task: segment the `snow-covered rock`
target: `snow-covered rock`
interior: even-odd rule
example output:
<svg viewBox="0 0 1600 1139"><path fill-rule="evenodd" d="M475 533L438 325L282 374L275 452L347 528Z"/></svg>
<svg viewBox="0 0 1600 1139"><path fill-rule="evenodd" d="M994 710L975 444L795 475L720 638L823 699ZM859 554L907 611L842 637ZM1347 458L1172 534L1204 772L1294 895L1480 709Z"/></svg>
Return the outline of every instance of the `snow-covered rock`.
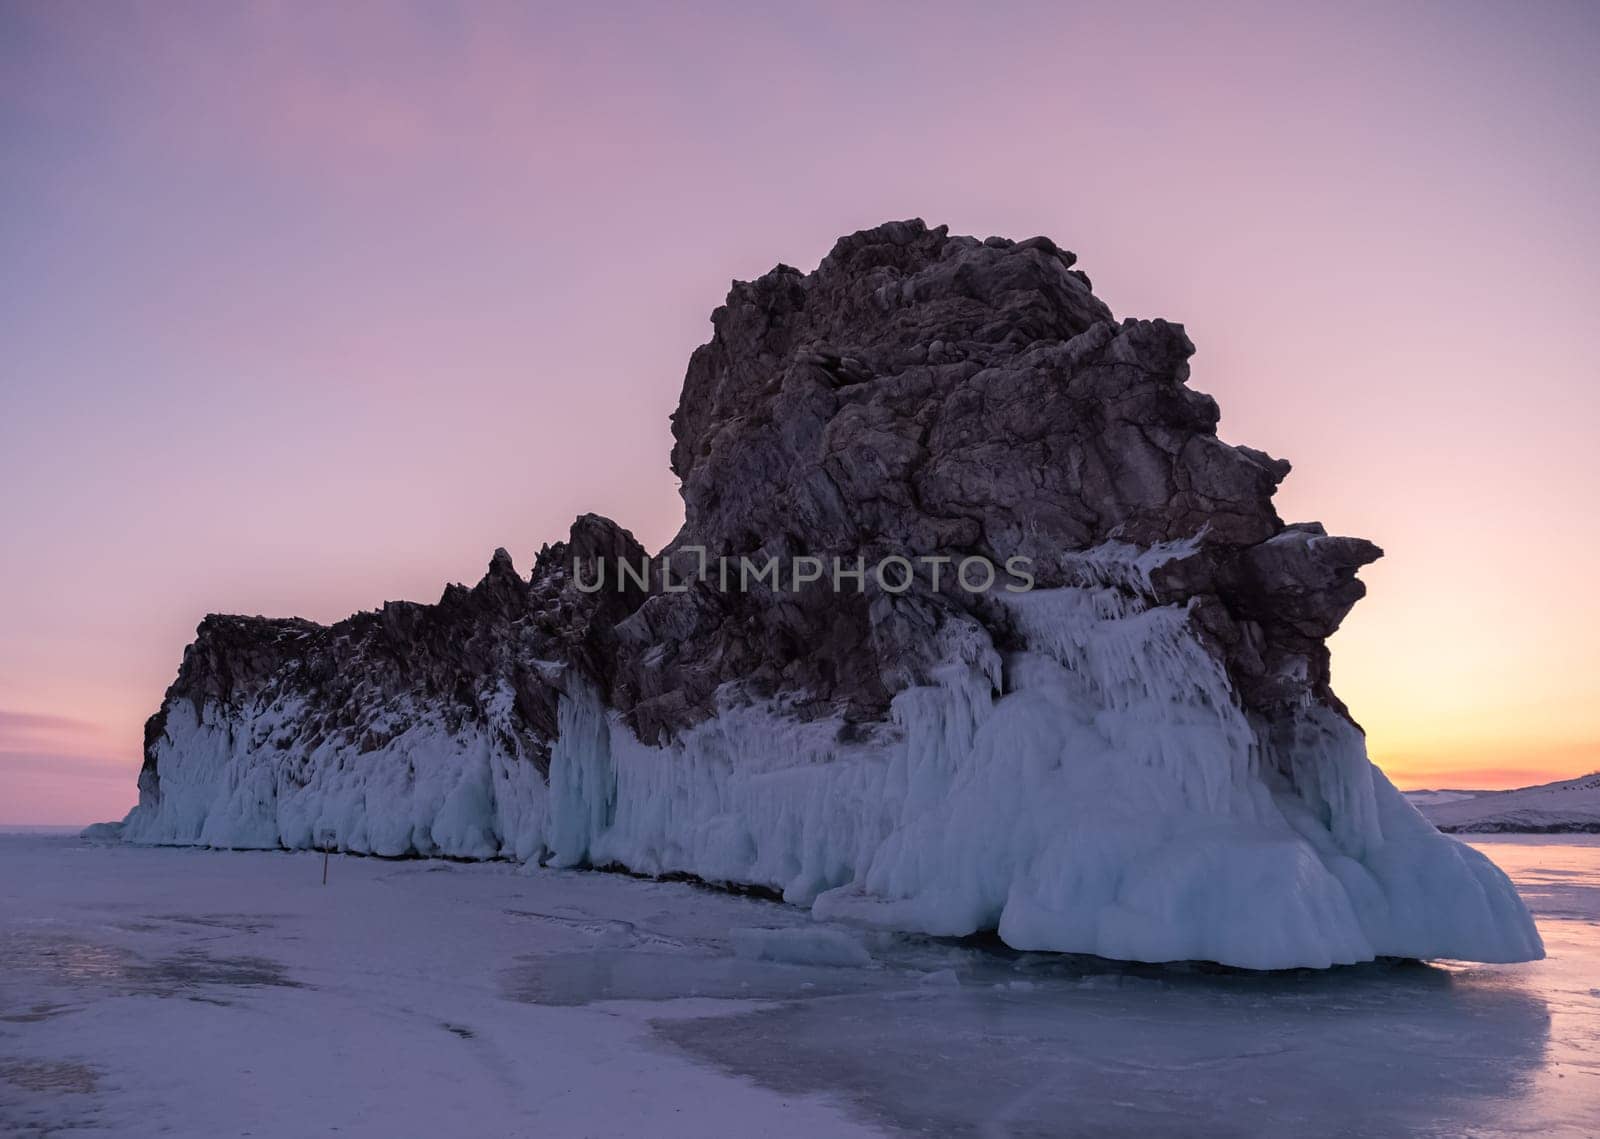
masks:
<svg viewBox="0 0 1600 1139"><path fill-rule="evenodd" d="M615 523L587 515L521 579L501 550L477 587L450 586L436 606L392 604L326 628L299 620L208 616L148 732L140 802L124 824L128 841L515 858L765 886L827 918L948 936L995 929L1010 945L1151 961L1202 959L1253 968L1324 966L1387 955L1523 961L1543 948L1509 881L1481 855L1437 833L1367 760L1363 736L1330 689L1326 640L1364 590L1355 571L1381 553L1370 543L1279 520L1270 501L1289 464L1218 440L1216 403L1185 385L1193 346L1177 324L1114 319L1067 254L1046 239L977 241L905 221L845 237L812 275L784 267L733 289L691 362L674 422L673 470L683 482L686 524L642 580L619 572L645 554ZM966 567L1025 565L1030 589L971 588ZM906 584L836 573L888 558L918 567ZM713 567L772 560L779 578L729 581Z"/></svg>

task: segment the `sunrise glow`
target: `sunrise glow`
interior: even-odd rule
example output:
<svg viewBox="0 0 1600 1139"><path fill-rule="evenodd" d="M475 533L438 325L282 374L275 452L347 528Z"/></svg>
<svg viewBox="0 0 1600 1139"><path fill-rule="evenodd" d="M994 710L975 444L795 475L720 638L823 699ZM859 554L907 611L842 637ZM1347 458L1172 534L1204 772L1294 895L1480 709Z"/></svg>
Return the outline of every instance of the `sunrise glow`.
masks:
<svg viewBox="0 0 1600 1139"><path fill-rule="evenodd" d="M1335 688L1368 732L1371 755L1403 786L1516 786L1600 768L1592 509L1600 290L1593 14L1580 5L1547 7L1538 21L1483 5L1250 10L1201 24L1180 4L1131 15L1044 5L992 24L975 7L830 5L806 22L756 5L468 8L59 4L0 6L0 475L1 479L0 816L17 823L119 818L133 802L144 718L155 710L200 617L209 610L335 619L391 598L434 599L445 581L477 579L495 546L507 546L521 569L583 509L605 511L657 549L681 522L666 427L687 360L729 284L784 262L810 270L840 232L915 214L963 233L1050 234L1072 249L1116 313L1182 320L1198 347L1191 384L1219 399L1223 436L1292 460L1279 513L1378 541L1387 557L1361 574L1371 589L1333 641Z"/></svg>

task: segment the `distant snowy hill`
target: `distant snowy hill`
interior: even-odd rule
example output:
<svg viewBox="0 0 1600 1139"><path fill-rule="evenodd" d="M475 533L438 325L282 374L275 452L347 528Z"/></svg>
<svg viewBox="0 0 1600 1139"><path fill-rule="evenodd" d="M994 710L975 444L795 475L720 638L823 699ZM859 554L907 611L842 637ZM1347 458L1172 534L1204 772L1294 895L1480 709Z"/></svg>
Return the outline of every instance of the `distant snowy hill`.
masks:
<svg viewBox="0 0 1600 1139"><path fill-rule="evenodd" d="M1468 799L1487 793L1479 790L1464 790L1447 789L1443 790L1433 790L1411 791L1404 793L1407 799L1419 808Z"/></svg>
<svg viewBox="0 0 1600 1139"><path fill-rule="evenodd" d="M1600 771L1569 780L1507 791L1434 790L1406 792L1406 797L1442 831L1467 833L1525 832L1532 833L1578 832L1600 833Z"/></svg>

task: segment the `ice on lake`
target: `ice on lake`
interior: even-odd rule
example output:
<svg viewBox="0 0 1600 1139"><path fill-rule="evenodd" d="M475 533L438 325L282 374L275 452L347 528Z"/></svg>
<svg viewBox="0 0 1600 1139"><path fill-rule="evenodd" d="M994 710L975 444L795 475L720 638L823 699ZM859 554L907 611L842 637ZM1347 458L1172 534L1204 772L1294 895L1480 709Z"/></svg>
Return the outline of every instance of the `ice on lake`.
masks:
<svg viewBox="0 0 1600 1139"><path fill-rule="evenodd" d="M808 1135L1595 1135L1600 1125L1600 837L1507 838L1476 844L1510 872L1536 914L1550 957L1525 966L1383 963L1320 972L1255 974L1197 966L1160 968L1010 951L997 944L904 937L816 922L799 909L682 884L488 863L333 858L324 888L321 855L120 847L39 834L0 837L0 1133L155 1135Z"/></svg>

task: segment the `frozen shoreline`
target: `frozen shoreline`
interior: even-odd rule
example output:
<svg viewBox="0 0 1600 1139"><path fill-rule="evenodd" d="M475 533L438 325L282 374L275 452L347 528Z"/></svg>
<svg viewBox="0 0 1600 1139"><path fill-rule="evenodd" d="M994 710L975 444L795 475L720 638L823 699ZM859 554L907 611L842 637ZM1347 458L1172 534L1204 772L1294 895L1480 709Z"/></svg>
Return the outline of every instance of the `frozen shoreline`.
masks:
<svg viewBox="0 0 1600 1139"><path fill-rule="evenodd" d="M513 695L503 688L484 701L491 719L451 726L426 710L386 711L373 747L336 733L304 739L301 699L270 687L238 705L168 696L140 781L140 800L118 832L127 842L249 849L325 849L515 860L561 867L618 865L652 877L673 873L767 889L823 918L951 938L994 931L1009 946L1147 962L1206 960L1248 969L1319 968L1392 957L1527 961L1543 953L1534 925L1505 876L1470 848L1445 840L1368 760L1361 731L1332 711L1309 703L1274 724L1244 710L1226 673L1198 641L1188 608L1120 589L1149 583L1149 566L1118 551L1095 564L1124 581L1038 591L1006 601L1028 649L1000 653L978 625L948 625L932 682L908 686L890 700L890 721L853 734L841 717L799 718L778 699L750 701L724 690L717 713L668 742L647 744L576 674L558 696L547 772L507 748Z"/></svg>
<svg viewBox="0 0 1600 1139"><path fill-rule="evenodd" d="M193 1135L298 1135L339 1126L340 1134L643 1135L1055 1134L1068 1115L1086 1129L1201 1136L1291 1130L1302 1135L1392 1134L1396 1129L1582 1135L1600 1121L1600 1071L1590 1050L1600 1019L1600 840L1487 843L1520 885L1552 948L1548 961L1514 966L1379 964L1265 976L1092 961L981 948L818 923L796 908L675 883L491 863L333 858L326 889L318 853L235 853L88 844L72 838L0 836L0 937L9 967L0 977L0 1131L76 1126L88 1133Z"/></svg>

